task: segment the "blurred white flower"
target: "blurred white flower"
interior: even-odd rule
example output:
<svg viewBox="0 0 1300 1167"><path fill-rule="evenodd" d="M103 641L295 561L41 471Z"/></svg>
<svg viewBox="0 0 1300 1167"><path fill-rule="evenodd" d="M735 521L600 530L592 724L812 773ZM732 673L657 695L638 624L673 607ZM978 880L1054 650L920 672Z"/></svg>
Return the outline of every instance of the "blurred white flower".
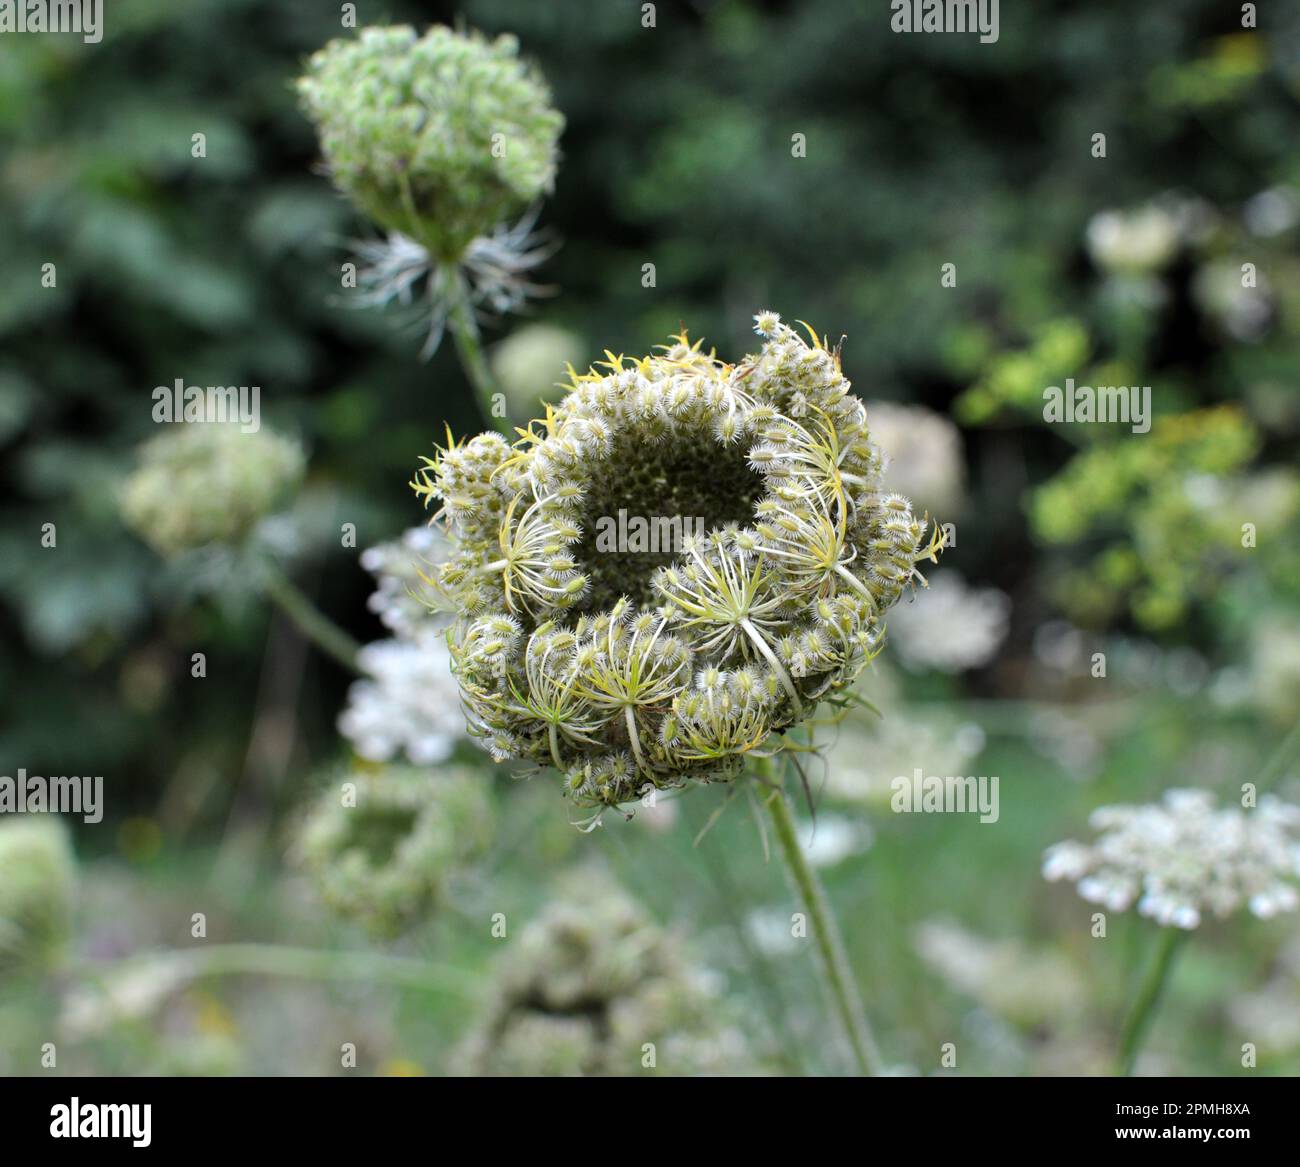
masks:
<svg viewBox="0 0 1300 1167"><path fill-rule="evenodd" d="M445 551L445 540L438 530L428 525L407 529L399 539L366 549L360 557L361 566L376 578L378 586L368 601L368 606L388 628L399 636L410 636L433 615L424 597L426 586L423 578L433 574Z"/></svg>
<svg viewBox="0 0 1300 1167"><path fill-rule="evenodd" d="M829 797L845 802L887 805L893 793L891 784L899 775L909 775L919 766L928 774L961 774L982 749L986 738L980 726L959 721L938 707L884 709L884 716L869 727L846 723L841 726L839 736L827 746L825 757L827 770L825 789Z"/></svg>
<svg viewBox="0 0 1300 1167"><path fill-rule="evenodd" d="M1202 310L1233 338L1245 342L1257 341L1267 329L1272 313L1272 296L1269 283L1262 271L1256 274L1256 284L1252 287L1243 287L1241 262L1230 257L1208 261L1198 270L1192 284L1193 296Z"/></svg>
<svg viewBox="0 0 1300 1167"><path fill-rule="evenodd" d="M450 669L450 655L441 631L433 628L416 633L409 639L394 639L375 642L362 648L358 662L368 678L354 682L349 691L348 703L338 720L339 731L350 740L360 756L373 762L387 761L402 753L414 765L428 765L446 759L465 732L465 720L461 710L458 689Z"/></svg>
<svg viewBox="0 0 1300 1167"><path fill-rule="evenodd" d="M961 510L965 493L965 463L959 430L947 417L923 406L871 401L866 408L871 439L885 455L884 483L887 488L909 497L918 511L925 510L943 522Z"/></svg>
<svg viewBox="0 0 1300 1167"><path fill-rule="evenodd" d="M1107 210L1094 215L1087 226L1086 239L1090 256L1098 267L1108 272L1140 273L1157 271L1167 266L1177 253L1181 240L1179 218L1164 207L1152 203L1130 210Z"/></svg>
<svg viewBox="0 0 1300 1167"><path fill-rule="evenodd" d="M791 912L786 907L761 907L751 911L745 919L745 929L754 945L764 954L770 956L785 956L800 951L803 942L795 933Z"/></svg>
<svg viewBox="0 0 1300 1167"><path fill-rule="evenodd" d="M1279 235L1293 228L1300 220L1300 199L1294 189L1283 186L1264 190L1247 200L1243 208L1243 219L1248 230L1254 235L1268 237Z"/></svg>
<svg viewBox="0 0 1300 1167"><path fill-rule="evenodd" d="M1000 1017L1028 1026L1072 1014L1087 995L1079 973L1069 961L1055 953L1032 950L1016 939L996 940L980 936L949 920L937 919L924 922L915 931L915 947L920 956L952 989L970 996Z"/></svg>
<svg viewBox="0 0 1300 1167"><path fill-rule="evenodd" d="M837 865L853 855L867 850L874 839L869 825L863 821L832 813L819 813L815 821L800 822L797 827L801 845L810 864L815 867L829 867Z"/></svg>
<svg viewBox="0 0 1300 1167"><path fill-rule="evenodd" d="M904 664L914 672L932 668L951 674L983 666L993 658L1007 635L1010 599L998 589L971 589L960 574L951 570L940 570L931 575L928 587L915 602L896 605L889 618L889 643L894 646Z"/></svg>
<svg viewBox="0 0 1300 1167"><path fill-rule="evenodd" d="M1243 906L1263 919L1300 906L1295 880L1300 874L1300 846L1295 833L1300 824L1300 809L1266 795L1255 809L1218 808L1207 791L1178 789L1167 791L1161 803L1136 806L1124 805L1098 808L1089 819L1099 838L1091 845L1069 840L1046 850L1042 871L1047 880L1071 880L1084 899L1121 912L1136 903L1139 913L1162 924L1187 929L1197 928L1206 910L1221 918Z"/></svg>
<svg viewBox="0 0 1300 1167"><path fill-rule="evenodd" d="M466 730L457 686L450 670L450 656L444 634L445 619L426 602L432 599L425 581L445 554L445 541L436 529L422 526L409 529L399 539L368 548L361 556L361 565L375 577L378 585L367 604L396 636L363 647L357 661L365 676L350 687L347 705L338 720L338 727L362 758L383 763L403 754L414 765L427 765L447 759Z"/></svg>

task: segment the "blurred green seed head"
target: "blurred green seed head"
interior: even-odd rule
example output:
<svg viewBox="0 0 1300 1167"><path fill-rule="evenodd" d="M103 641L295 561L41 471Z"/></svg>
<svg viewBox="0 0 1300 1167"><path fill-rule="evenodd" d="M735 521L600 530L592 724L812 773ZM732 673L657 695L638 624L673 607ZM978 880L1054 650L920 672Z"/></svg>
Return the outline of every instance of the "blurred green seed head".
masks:
<svg viewBox="0 0 1300 1167"><path fill-rule="evenodd" d="M317 128L323 154L337 187L380 226L416 239L440 261L458 261L473 238L486 234L514 212L552 189L557 164L557 141L565 120L552 106L545 81L518 58L518 41L508 34L490 41L475 31L464 35L438 25L419 38L410 26L364 28L358 37L335 40L313 55L297 86L305 110Z"/></svg>
<svg viewBox="0 0 1300 1167"><path fill-rule="evenodd" d="M76 865L66 831L59 822L48 815L0 820L0 981L21 975L46 971L58 965L71 932Z"/></svg>
<svg viewBox="0 0 1300 1167"><path fill-rule="evenodd" d="M428 503L436 500L453 548L438 581L461 615L448 637L470 732L498 759L523 758L558 770L575 805L596 809L630 803L646 790L738 775L749 752L809 718L822 699L851 683L883 644L885 612L919 575L915 564L936 554L937 540L906 499L882 486L882 456L869 437L867 413L843 376L837 354L764 313L756 317L763 349L733 367L679 335L654 356L615 357L573 380L565 397L513 448L495 433L448 445L418 473L413 487ZM678 526L656 550L619 543L613 528L619 513Z"/></svg>
<svg viewBox="0 0 1300 1167"><path fill-rule="evenodd" d="M763 1070L710 975L689 958L678 938L651 920L642 907L598 871L585 871L562 882L560 892L502 957L489 1010L465 1039L456 1056L456 1071L477 1076L752 1074ZM654 1065L647 1065L646 1044L654 1046Z"/></svg>
<svg viewBox="0 0 1300 1167"><path fill-rule="evenodd" d="M196 423L172 427L141 446L139 466L125 483L120 497L121 513L127 525L161 554L169 556L210 543L235 543L248 534L258 521L275 510L298 487L306 461L298 443L262 428L245 434L238 424Z"/></svg>
<svg viewBox="0 0 1300 1167"><path fill-rule="evenodd" d="M495 822L487 778L483 774L452 766L442 766L433 771L391 766L377 771L345 771L325 789L309 809L299 831L296 847L298 858L325 903L336 913L361 923L378 936L395 936L416 923L442 900L448 880L483 853L492 839ZM345 803L345 784L355 789Z"/></svg>

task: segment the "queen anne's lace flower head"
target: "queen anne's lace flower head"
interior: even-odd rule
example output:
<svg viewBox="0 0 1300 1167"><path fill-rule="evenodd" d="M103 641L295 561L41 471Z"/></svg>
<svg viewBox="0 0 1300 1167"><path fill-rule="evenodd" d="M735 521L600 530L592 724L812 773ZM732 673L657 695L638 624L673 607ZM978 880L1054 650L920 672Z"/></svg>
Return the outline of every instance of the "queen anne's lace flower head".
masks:
<svg viewBox="0 0 1300 1167"><path fill-rule="evenodd" d="M1295 880L1300 874L1300 809L1266 795L1255 809L1218 808L1206 790L1169 790L1157 805L1099 807L1091 817L1091 825L1101 833L1092 845L1069 840L1052 846L1045 854L1043 873L1048 880L1076 880L1080 896L1117 912L1136 904L1140 914L1183 929L1195 929L1206 912L1223 917L1244 906L1256 916L1267 918L1300 905Z"/></svg>
<svg viewBox="0 0 1300 1167"><path fill-rule="evenodd" d="M1178 218L1167 208L1155 202L1130 210L1107 210L1094 215L1087 226L1087 245L1094 262L1104 270L1114 272L1148 272L1161 270L1174 258L1182 241Z"/></svg>
<svg viewBox="0 0 1300 1167"><path fill-rule="evenodd" d="M341 915L360 921L378 935L395 935L412 924L441 901L447 879L482 854L490 843L494 822L488 787L479 773L445 765L435 773L393 766L374 772L346 772L324 789L305 817L296 842L297 856L326 904Z"/></svg>
<svg viewBox="0 0 1300 1167"><path fill-rule="evenodd" d="M125 522L162 555L172 555L207 544L237 542L290 495L301 479L306 464L300 444L263 428L247 433L236 423L190 423L170 428L142 446L139 466L124 484L119 503Z"/></svg>
<svg viewBox="0 0 1300 1167"><path fill-rule="evenodd" d="M297 87L306 110L317 126L323 152L335 183L377 224L415 239L439 261L458 261L474 238L490 233L505 217L552 188L563 116L552 107L546 84L518 58L518 42L508 34L490 41L477 33L461 34L437 25L420 38L410 26L366 28L355 38L337 39L313 55Z"/></svg>
<svg viewBox="0 0 1300 1167"><path fill-rule="evenodd" d="M416 477L416 492L439 503L453 549L439 579L462 613L449 638L470 732L497 758L526 758L561 770L576 804L601 807L628 801L643 789L738 774L746 755L770 737L807 720L820 700L851 683L882 644L885 612L919 575L915 564L938 550L905 498L880 487L881 454L870 440L866 412L842 374L838 355L763 312L757 319L763 350L733 367L680 335L658 355L632 360L610 354L602 370L574 377L570 391L511 448L500 435L484 434L441 451ZM614 537L614 517L622 514L652 526L660 541L636 544Z"/></svg>

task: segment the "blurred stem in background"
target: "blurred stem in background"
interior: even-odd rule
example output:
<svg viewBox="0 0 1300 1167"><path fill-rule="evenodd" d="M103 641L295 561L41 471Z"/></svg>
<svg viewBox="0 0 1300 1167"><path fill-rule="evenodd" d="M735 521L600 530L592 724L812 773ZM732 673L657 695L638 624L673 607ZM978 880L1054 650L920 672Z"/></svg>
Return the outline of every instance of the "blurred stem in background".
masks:
<svg viewBox="0 0 1300 1167"><path fill-rule="evenodd" d="M1269 790L1283 773L1300 746L1300 722L1296 722L1278 747L1265 763L1255 780L1257 790L1262 791Z"/></svg>
<svg viewBox="0 0 1300 1167"><path fill-rule="evenodd" d="M480 992L480 979L469 972L430 963L425 959L384 953L318 949L261 943L229 943L197 949L163 951L128 957L115 963L84 965L76 972L110 995L114 985L139 983L168 990L207 977L237 975L270 976L325 981L357 981L473 998Z"/></svg>
<svg viewBox="0 0 1300 1167"><path fill-rule="evenodd" d="M361 671L358 661L359 645L352 637L321 612L309 598L284 574L276 567L267 565L264 572L263 585L267 595L288 617L303 634L323 651L355 674Z"/></svg>
<svg viewBox="0 0 1300 1167"><path fill-rule="evenodd" d="M474 390L484 423L509 438L513 436L508 418L504 414L504 399L492 375L482 349L467 282L461 272L449 263L440 267L441 295L447 314L446 326L451 331L461 365Z"/></svg>
<svg viewBox="0 0 1300 1167"><path fill-rule="evenodd" d="M1143 1040L1161 1000L1177 954L1189 933L1175 927L1164 927L1162 931L1154 958L1148 969L1131 1012L1121 1034L1117 1072L1119 1076L1131 1076Z"/></svg>
<svg viewBox="0 0 1300 1167"><path fill-rule="evenodd" d="M790 1025L787 1005L769 960L747 931L746 921L749 905L745 885L733 879L725 859L714 847L700 845L710 824L699 822L698 799L680 799L690 823L695 840L695 847L712 879L718 911L725 920L744 958L773 1031L780 1044L778 1055L787 1073L800 1074L805 1072L801 1046Z"/></svg>
<svg viewBox="0 0 1300 1167"><path fill-rule="evenodd" d="M878 1076L882 1068L881 1059L863 1010L855 979L848 961L839 927L820 881L801 847L790 806L770 758L759 758L754 760L756 773L772 788L759 796L773 828L790 881L805 911L819 958L818 965L826 992L843 1035L850 1047L858 1069L865 1076Z"/></svg>

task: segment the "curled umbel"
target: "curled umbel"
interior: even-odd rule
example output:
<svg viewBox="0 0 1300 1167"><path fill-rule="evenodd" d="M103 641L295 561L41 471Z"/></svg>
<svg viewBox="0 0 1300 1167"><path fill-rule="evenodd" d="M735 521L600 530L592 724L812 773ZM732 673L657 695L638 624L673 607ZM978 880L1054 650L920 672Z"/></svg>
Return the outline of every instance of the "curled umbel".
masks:
<svg viewBox="0 0 1300 1167"><path fill-rule="evenodd" d="M573 381L567 395L513 445L486 433L428 458L412 484L445 524L454 551L439 570L438 584L460 614L448 637L470 731L498 759L527 758L559 770L576 805L598 808L628 802L652 788L736 777L750 751L772 749L769 738L809 720L820 701L849 685L883 644L885 612L918 576L917 561L934 557L938 543L906 499L881 488L882 453L871 443L865 406L850 391L837 354L810 330L808 341L770 312L755 317L763 348L737 365L726 364L682 334L652 357L615 357ZM667 532L690 530L685 538L631 547L596 536L620 512Z"/></svg>

